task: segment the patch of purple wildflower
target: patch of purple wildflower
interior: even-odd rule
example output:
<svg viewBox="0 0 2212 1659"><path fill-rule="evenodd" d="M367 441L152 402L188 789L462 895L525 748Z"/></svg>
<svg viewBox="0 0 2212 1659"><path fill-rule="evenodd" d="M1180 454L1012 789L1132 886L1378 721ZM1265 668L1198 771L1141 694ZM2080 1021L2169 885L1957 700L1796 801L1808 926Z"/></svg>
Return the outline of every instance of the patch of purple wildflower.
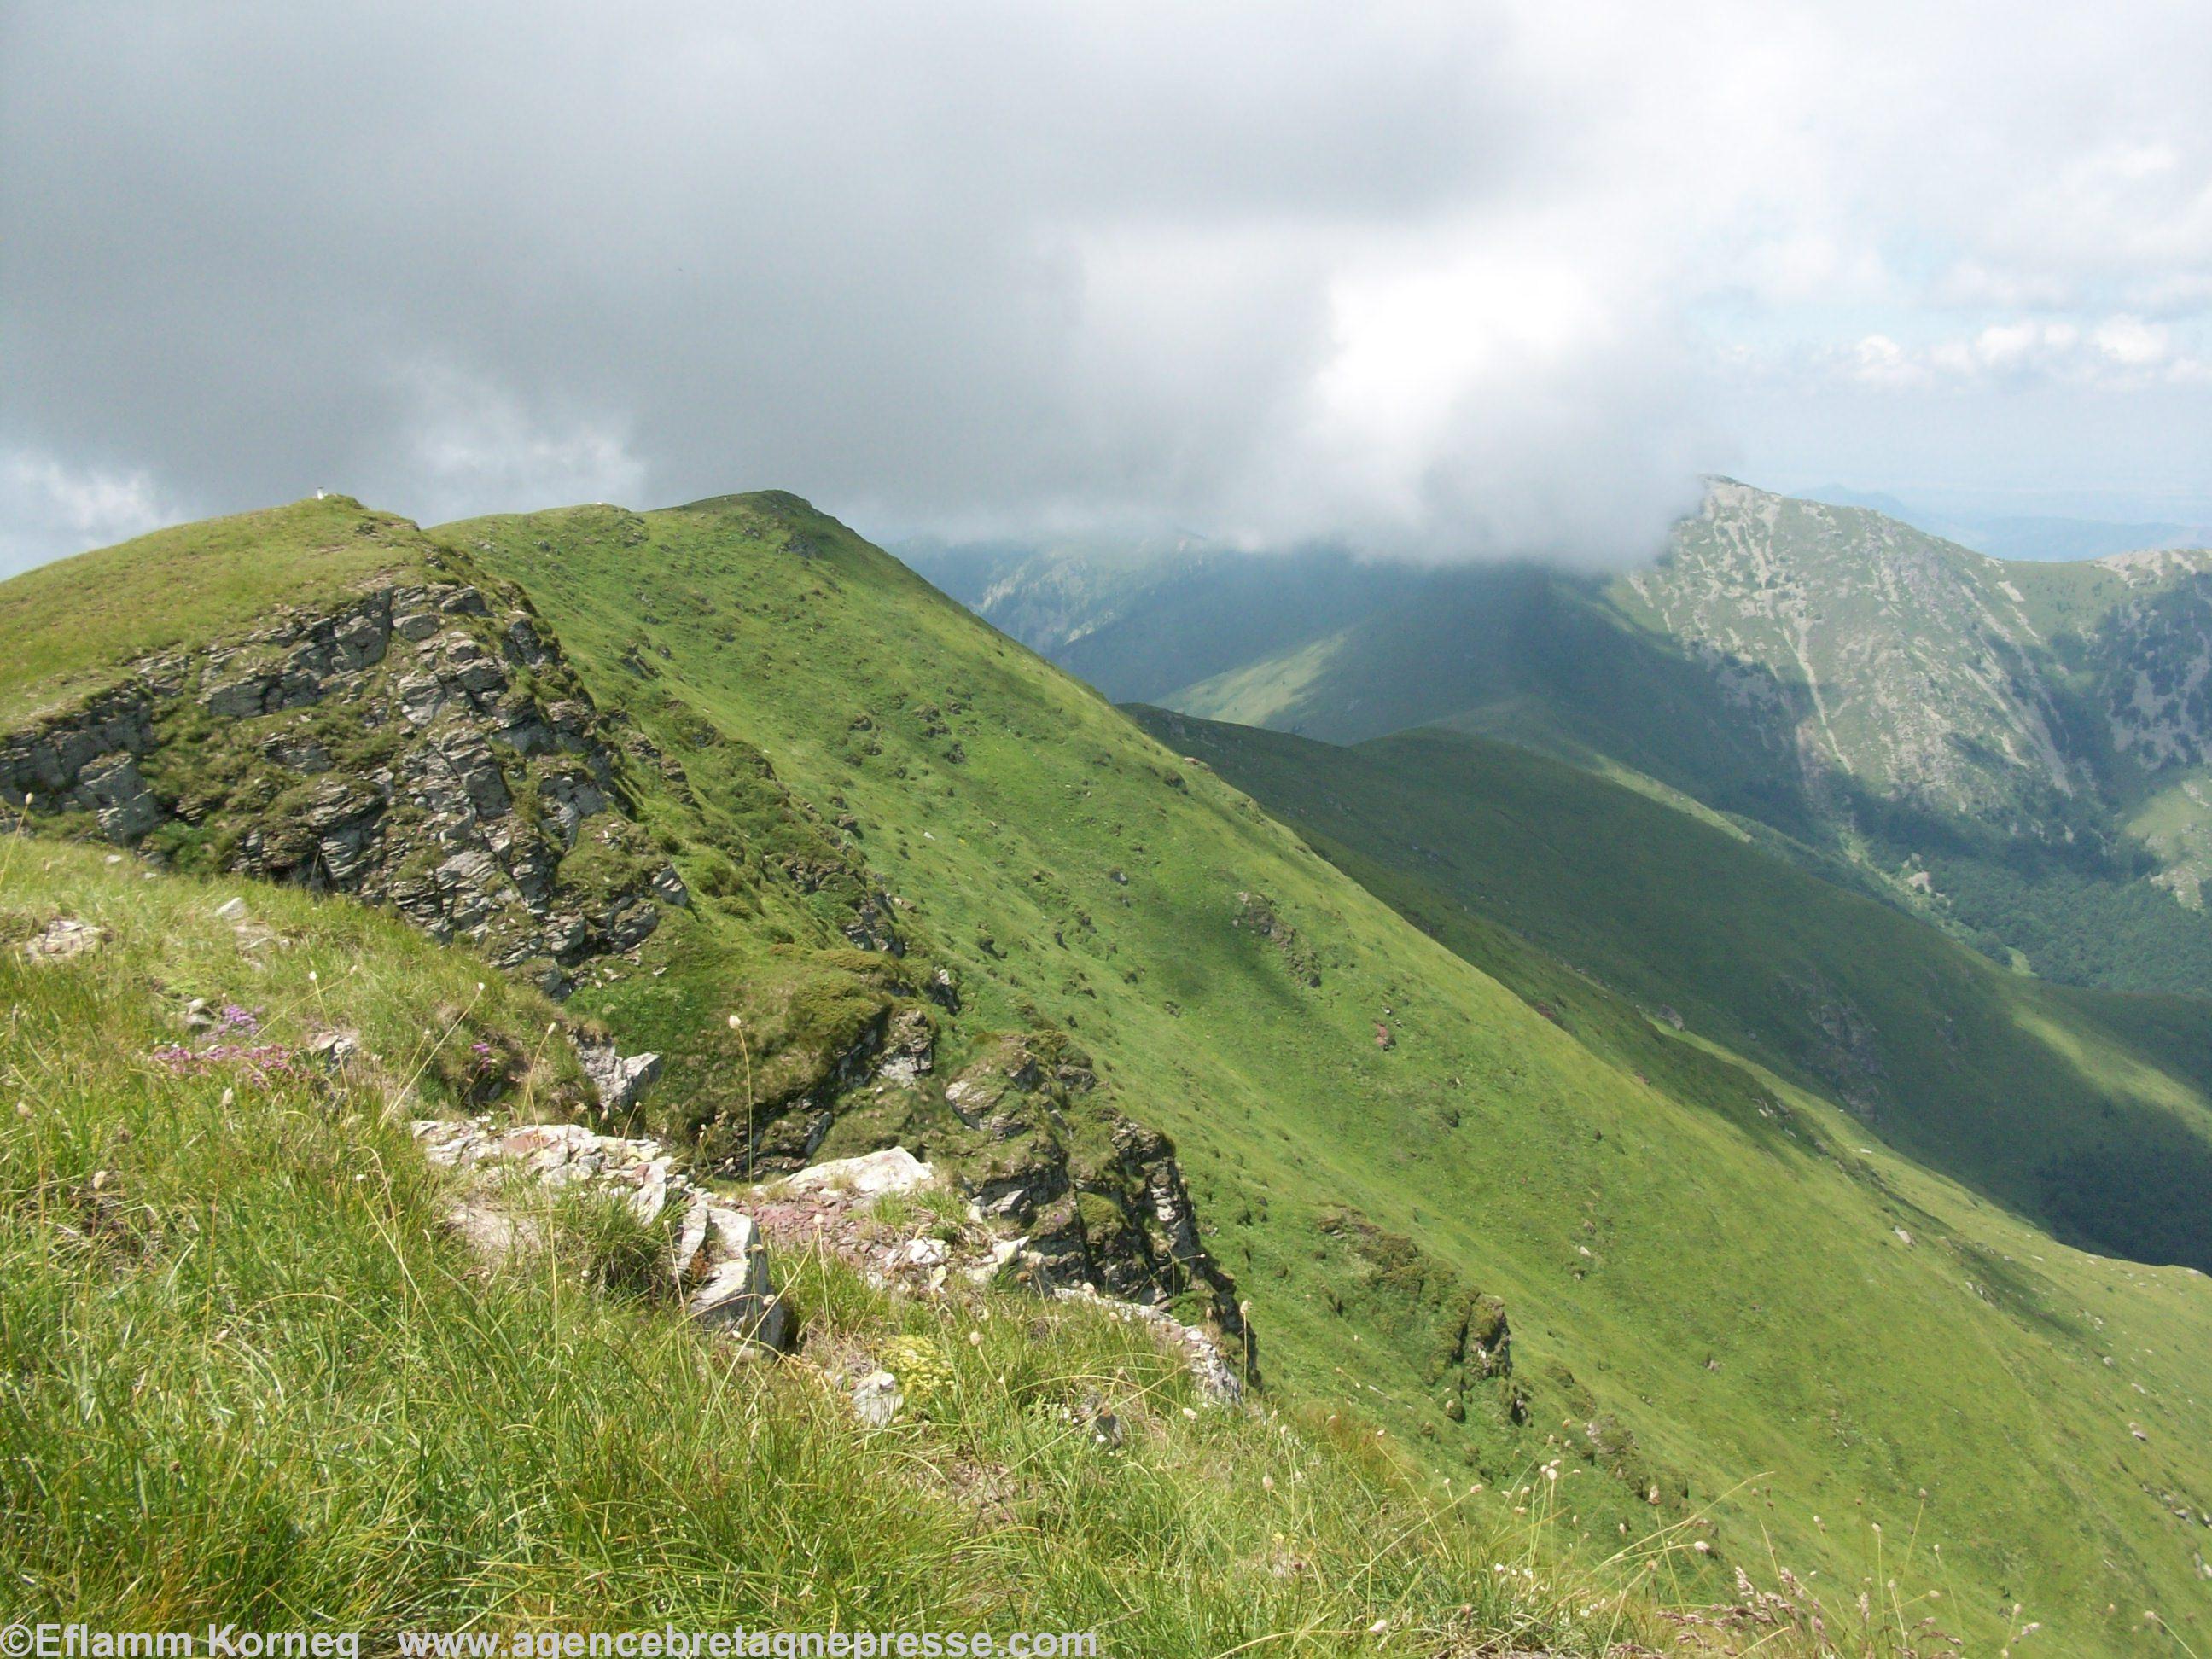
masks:
<svg viewBox="0 0 2212 1659"><path fill-rule="evenodd" d="M287 1044L224 1039L258 1037L262 1029L260 1011L228 1002L217 1012L210 1030L215 1040L198 1048L179 1043L162 1044L153 1051L152 1058L175 1077L198 1075L218 1067L238 1071L264 1087L277 1078L295 1078L307 1074L299 1053Z"/></svg>

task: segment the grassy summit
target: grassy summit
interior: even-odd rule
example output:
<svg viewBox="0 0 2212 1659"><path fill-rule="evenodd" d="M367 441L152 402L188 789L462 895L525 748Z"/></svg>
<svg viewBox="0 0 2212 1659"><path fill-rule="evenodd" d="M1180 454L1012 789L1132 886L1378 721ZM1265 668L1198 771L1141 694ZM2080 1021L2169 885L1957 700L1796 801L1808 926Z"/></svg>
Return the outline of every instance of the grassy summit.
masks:
<svg viewBox="0 0 2212 1659"><path fill-rule="evenodd" d="M145 653L234 632L279 604L309 605L351 592L378 573L398 574L419 568L424 547L413 525L393 515L368 512L349 496L327 495L265 510L170 529L27 572L0 585L0 720L11 723L99 684L120 664Z"/></svg>
<svg viewBox="0 0 2212 1659"><path fill-rule="evenodd" d="M1861 1540L1826 1530L1839 1508L1905 1528L1921 1506L1969 1607L2033 1583L2090 1640L2104 1605L2077 1571L2030 1568L2130 1539L2145 1585L2193 1571L2194 1539L2172 1516L2066 1448L2139 1452L2123 1416L2146 1399L2102 1359L2108 1300L2144 1294L2137 1364L2176 1364L2155 1395L2185 1424L2201 1407L2167 1341L2206 1316L2202 1282L2178 1271L2098 1267L1867 1141L1857 1124L1796 1088L1655 1032L1664 1065L1613 1060L1401 921L1234 791L937 595L839 526L783 497L751 497L629 519L591 509L452 526L444 533L528 589L592 683L668 744L691 722L758 747L797 793L851 817L860 847L994 1020L1041 1020L1073 1031L1133 1109L1173 1132L1224 1261L1238 1274L1281 1386L1341 1401L1436 1462L1496 1477L1525 1444L1592 1454L1575 1509L1593 1541L1649 1521L1653 1486L1667 1506L1753 1484L1717 1506L1717 1562L1782 1557L1856 1572ZM1422 1317L1391 1306L1433 1281L1504 1299L1529 1428L1440 1411ZM2159 1442L2169 1486L2203 1486L2185 1428ZM1399 1243L1366 1253L1346 1213ZM2021 1273L2017 1296L1964 1289Z"/></svg>

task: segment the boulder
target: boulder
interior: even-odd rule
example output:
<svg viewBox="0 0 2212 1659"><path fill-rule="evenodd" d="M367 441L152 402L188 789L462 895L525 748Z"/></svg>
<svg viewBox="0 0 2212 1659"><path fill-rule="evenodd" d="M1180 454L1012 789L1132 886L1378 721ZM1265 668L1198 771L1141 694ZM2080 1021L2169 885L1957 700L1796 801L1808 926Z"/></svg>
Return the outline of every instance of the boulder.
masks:
<svg viewBox="0 0 2212 1659"><path fill-rule="evenodd" d="M840 1189L864 1197L908 1193L934 1184L936 1171L902 1146L894 1146L859 1157L831 1161L807 1167L789 1177L786 1184L793 1191L802 1193Z"/></svg>
<svg viewBox="0 0 2212 1659"><path fill-rule="evenodd" d="M788 1311L770 1283L768 1249L754 1221L744 1213L702 1196L695 1200L684 1232L688 1238L703 1211L704 1227L699 1230L708 1265L701 1283L686 1298L686 1313L696 1323L731 1331L746 1340L778 1351L787 1346L790 1335Z"/></svg>
<svg viewBox="0 0 2212 1659"><path fill-rule="evenodd" d="M889 1370L877 1370L862 1377L855 1385L853 1395L854 1411L861 1423L871 1429L885 1427L893 1420L904 1401L896 1377Z"/></svg>
<svg viewBox="0 0 2212 1659"><path fill-rule="evenodd" d="M583 1068L597 1092L602 1109L610 1114L627 1110L659 1074L662 1061L659 1054L647 1053L628 1057L620 1056L612 1044L577 1043L576 1051Z"/></svg>

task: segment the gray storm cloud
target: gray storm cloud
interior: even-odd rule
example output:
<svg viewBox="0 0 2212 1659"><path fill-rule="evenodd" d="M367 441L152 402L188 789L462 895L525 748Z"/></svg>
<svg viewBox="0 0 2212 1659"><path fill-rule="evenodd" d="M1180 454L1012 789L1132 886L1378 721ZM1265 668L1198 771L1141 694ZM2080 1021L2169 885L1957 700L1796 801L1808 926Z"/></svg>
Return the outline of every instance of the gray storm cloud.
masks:
<svg viewBox="0 0 2212 1659"><path fill-rule="evenodd" d="M1472 6L605 5L0 3L0 560L17 565L181 516L342 489L425 520L584 499L654 504L739 487L785 486L877 531L1010 532L1093 521L1167 520L1262 544L1324 536L1436 559L1528 553L1616 562L1650 550L1698 471L1734 457L1700 306L1718 292L1761 305L1875 295L1890 280L1836 228L1864 213L1858 105L1958 103L1943 76L1902 82L1870 52L1855 76L1831 49L1842 8L1687 5L1659 28L1625 6ZM1981 270L2039 270L2017 206L1991 210ZM2186 224L2136 271L2179 282L2185 343L2191 274L2211 263ZM2044 188L2083 207L2054 155Z"/></svg>

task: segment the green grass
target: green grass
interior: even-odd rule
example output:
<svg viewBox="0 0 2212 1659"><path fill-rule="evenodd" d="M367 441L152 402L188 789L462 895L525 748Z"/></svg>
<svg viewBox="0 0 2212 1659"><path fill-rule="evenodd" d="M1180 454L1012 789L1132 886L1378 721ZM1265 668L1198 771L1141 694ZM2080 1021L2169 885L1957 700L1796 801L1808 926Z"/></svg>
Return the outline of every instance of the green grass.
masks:
<svg viewBox="0 0 2212 1659"><path fill-rule="evenodd" d="M2184 908L2203 866L2203 833L2173 791L2209 758L2212 702L2196 670L2212 594L2202 556L2179 556L2127 577L2100 563L2002 563L1872 514L1723 486L1713 513L1684 520L1659 563L1601 580L1533 568L1382 569L1347 594L1335 569L1257 561L1250 582L1273 584L1263 602L1218 574L1158 568L1139 613L1062 604L1054 659L1125 695L1205 717L1344 743L1439 724L1498 738L1629 782L1700 815L1723 817L1854 889L1887 896L2001 963L2022 958L2041 977L2109 988L2212 994L2212 929L2200 908ZM1060 568L1042 557L977 600L1018 623L1023 590L1060 593ZM1947 903L1917 906L1894 883L1912 860L1938 874ZM1297 620L1275 640L1247 624L1255 613Z"/></svg>
<svg viewBox="0 0 2212 1659"><path fill-rule="evenodd" d="M141 655L236 632L277 605L308 605L355 590L376 572L403 574L418 568L422 546L410 523L389 514L369 512L349 496L331 495L253 513L163 530L125 544L44 566L0 584L0 720L16 721L106 683L106 671Z"/></svg>
<svg viewBox="0 0 2212 1659"><path fill-rule="evenodd" d="M2101 1266L1880 1148L1862 1154L1857 1126L1791 1085L1668 1036L1663 1067L1608 1056L1413 928L1232 790L790 496L733 497L630 520L587 509L451 526L444 533L529 591L603 701L619 701L664 744L690 721L761 750L797 796L854 817L862 853L904 904L902 925L961 972L969 1026L1060 1025L1091 1051L1115 1104L1175 1133L1215 1249L1253 1303L1267 1374L1286 1389L1357 1410L1434 1469L1477 1479L1561 1452L1583 1469L1568 1529L1589 1548L1651 1524L1643 1474L1656 1471L1668 1516L1711 1504L1711 1589L1771 1559L1856 1582L1869 1516L1939 1541L1961 1624L1994 1639L2019 1600L2082 1652L2124 1644L2142 1603L2189 1619L2197 1535L2148 1492L2212 1487L2195 1365L2211 1314L2202 1282L2182 1272ZM1479 1393L1455 1422L1429 1388L1426 1328L1330 1224L1345 1211L1417 1249L1429 1272L1507 1304L1528 1423L1511 1425L1504 1389ZM1310 986L1280 945L1237 924L1256 891L1310 952L1322 983ZM1600 1451L1580 1426L1603 1416L1618 1429ZM1741 1109L1751 1085L1785 1117ZM2124 1329L2132 1345L2113 1368L2100 1363ZM2125 1425L2162 1413L2144 1443Z"/></svg>
<svg viewBox="0 0 2212 1659"><path fill-rule="evenodd" d="M939 1020L939 1082L1009 1032L1066 1031L1094 1060L1104 1103L1174 1133L1212 1248L1249 1298L1270 1393L1439 1493L1482 1485L1480 1527L1513 1527L1530 1469L1559 1462L1558 1504L1543 1547L1565 1585L1655 1530L1707 1545L1669 1556L1670 1595L1710 1602L1788 1567L1838 1609L1888 1577L1898 1539L1916 1539L1903 1583L1942 1590L1944 1621L1994 1646L2028 1611L2068 1652L2128 1651L2149 1607L2203 1646L2197 1562L2212 1441L2201 1384L2212 1318L2201 1278L2083 1257L1881 1145L1791 1079L1690 1035L1545 1012L1415 927L1235 790L792 496L763 495L641 516L595 507L447 526L448 555L519 580L601 705L623 708L686 778L639 766L637 814L697 896L628 961L600 964L568 1012L670 1059L647 1110L660 1124L744 1111L758 1086L726 1019L738 1010L796 1077L879 997L915 1006L900 979L940 963L957 973L964 1006ZM764 1385L645 1367L664 1313L562 1278L482 1289L427 1226L362 1271L518 1302L510 1324L452 1290L362 1297L383 1321L349 1322L345 1298L215 1285L214 1306L340 1322L301 1339L305 1375L365 1353L374 1371L250 1393L253 1371L168 1371L130 1406L194 1423L287 1422L288 1494L386 1492L385 1533L323 1521L278 1536L320 1595L354 1555L457 1605L551 1617L556 1583L589 1578L607 1608L766 1594L799 1561L872 1618L918 1579L954 1608L981 1583L1036 1587L1025 1608L1123 1607L1129 1651L1212 1652L1304 1619L1364 1630L1369 1554L1407 1528L1352 1505L1310 1590L1277 1580L1269 1513L1247 1491L1265 1441L1199 1437L1157 1500L1111 1495L1062 1559L1050 1504L981 1534L963 1464L825 1446L737 1412ZM296 1262L288 1237L322 1238L283 1194L356 1214L274 1147L218 1160L258 1225L254 1259ZM89 1323L40 1352L95 1356L76 1376L136 1375L117 1355L167 1316L45 1268L18 1277ZM158 1022L131 1024L127 952L83 965L84 998L9 1061L109 1052L60 1035L112 1030L124 1078ZM182 1125L171 1139L137 1129L123 1152L181 1164L218 1142L210 1102L91 1083L68 1096ZM143 884L88 860L58 872L106 883L103 920L143 913L189 951L188 882ZM448 1003L477 970L346 909L270 898L348 931L325 985L374 937L416 951ZM874 882L911 948L903 965L846 948L838 930ZM1462 1340L1487 1297L1504 1304L1512 1374L1471 1376ZM828 1522L906 1504L921 1519L863 1558ZM575 1273L622 1285L623 1241L574 1227ZM736 1498L789 1488L787 1520L738 1540ZM1027 1469L1000 1401L962 1443ZM121 1450L81 1516L137 1515ZM494 1428L463 1385L472 1367L511 1349L511 1376L480 1386ZM1433 1572L1480 1609L1480 1553ZM870 1319L855 1286L823 1285L820 1317ZM35 1490L15 1509L28 1551L58 1511ZM922 1107L909 1124L854 1121L855 1135L950 1133ZM422 1447L427 1487L389 1475L392 1443ZM546 1011L524 1000L501 1054L533 1045ZM450 1556L421 1557L423 1513L464 1540ZM175 1273L190 1289L228 1261L195 1250ZM29 1434L38 1452L78 1399L65 1394ZM116 1541L73 1518L73 1562ZM336 1138L312 1141L325 1168L362 1173ZM204 1489L163 1499L162 1516L210 1504ZM676 1406L713 1431L669 1437ZM1123 1549L1158 1583L1111 1576ZM726 1549L759 1572L703 1572ZM29 910L98 898L35 890ZM45 614L60 629L76 600L57 589ZM137 983L183 977L142 957ZM520 1478L489 1454L520 1443ZM681 1493L724 1499L705 1520Z"/></svg>
<svg viewBox="0 0 2212 1659"><path fill-rule="evenodd" d="M1415 731L1346 748L1143 710L1148 728L1206 760L1458 953L1582 1026L1596 990L1544 982L1522 939L1651 1013L1669 1007L1696 1030L1854 1109L1870 1127L1906 1153L2097 1249L2212 1269L2212 1115L2203 1095L2212 1005L2183 998L2140 999L2040 983L2005 971L1903 914L1839 889L1658 802L1516 747L1443 731ZM2150 1006L2161 1010L2155 1033L2142 1024Z"/></svg>
<svg viewBox="0 0 2212 1659"><path fill-rule="evenodd" d="M436 1060L483 1036L535 1048L547 1006L380 918L287 891L242 890L282 943L246 953L214 908L239 885L140 878L90 851L0 842L0 1001L9 1012L0 1090L0 1618L88 1620L109 1628L450 1626L1097 1629L1109 1654L1379 1651L1373 1623L1434 1648L1477 1636L1574 1652L1655 1631L1650 1595L1679 1540L1656 1540L1609 1570L1564 1570L1545 1517L1469 1502L1417 1474L1355 1420L1297 1408L1198 1412L1181 1367L1133 1328L1087 1311L993 1294L924 1306L887 1299L827 1259L786 1256L780 1267L808 1341L796 1360L754 1364L682 1322L653 1289L651 1242L623 1212L553 1205L543 1253L501 1273L482 1271L441 1225L450 1181L425 1164L398 1114L454 1105ZM358 1030L369 1059L354 1072L253 1082L236 1066L179 1077L152 1060L187 994L240 1000L263 1011L262 1041L293 1046L320 1022ZM936 1385L887 1431L862 1433L823 1365L888 1356ZM97 957L33 967L19 943L57 913L94 921L111 935ZM1113 1411L1125 1440L1103 1450L1078 1413Z"/></svg>

